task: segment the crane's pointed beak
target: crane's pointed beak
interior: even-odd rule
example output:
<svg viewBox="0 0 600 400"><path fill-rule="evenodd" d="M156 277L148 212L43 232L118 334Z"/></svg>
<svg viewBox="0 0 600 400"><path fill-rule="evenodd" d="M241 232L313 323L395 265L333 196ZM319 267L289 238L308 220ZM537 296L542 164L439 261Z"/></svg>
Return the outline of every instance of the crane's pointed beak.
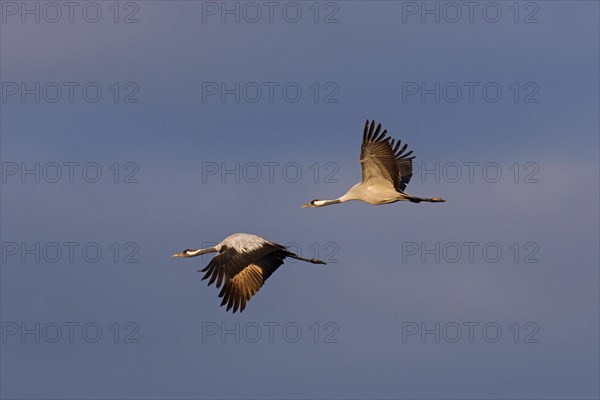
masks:
<svg viewBox="0 0 600 400"><path fill-rule="evenodd" d="M306 203L308 204L301 205L301 208L310 208L312 205L310 203Z"/></svg>
<svg viewBox="0 0 600 400"><path fill-rule="evenodd" d="M176 253L172 255L170 256L172 257L183 257L183 253Z"/></svg>

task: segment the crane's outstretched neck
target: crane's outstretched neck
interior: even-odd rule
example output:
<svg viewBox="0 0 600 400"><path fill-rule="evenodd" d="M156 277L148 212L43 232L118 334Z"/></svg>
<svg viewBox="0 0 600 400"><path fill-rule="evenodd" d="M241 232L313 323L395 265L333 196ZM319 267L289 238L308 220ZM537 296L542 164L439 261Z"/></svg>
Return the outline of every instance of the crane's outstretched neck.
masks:
<svg viewBox="0 0 600 400"><path fill-rule="evenodd" d="M315 204L317 207L326 206L334 204L338 204L342 202L340 199L333 199L331 200L315 200Z"/></svg>
<svg viewBox="0 0 600 400"><path fill-rule="evenodd" d="M360 189L360 183L355 185L346 193L340 197L336 199L328 200L318 200L316 199L311 201L311 202L301 206L301 208L311 208L327 206L329 205L342 203L351 200L355 200L360 198L356 196L356 191Z"/></svg>
<svg viewBox="0 0 600 400"><path fill-rule="evenodd" d="M187 258L194 257L209 253L216 252L219 250L215 247L209 247L211 248L191 250L193 249L187 249L180 253L176 253L172 255L172 257L176 257Z"/></svg>
<svg viewBox="0 0 600 400"><path fill-rule="evenodd" d="M338 204L342 202L341 198L337 199L329 200L316 200L318 199L313 200L309 203L302 205L301 208L313 208L326 206L334 204Z"/></svg>

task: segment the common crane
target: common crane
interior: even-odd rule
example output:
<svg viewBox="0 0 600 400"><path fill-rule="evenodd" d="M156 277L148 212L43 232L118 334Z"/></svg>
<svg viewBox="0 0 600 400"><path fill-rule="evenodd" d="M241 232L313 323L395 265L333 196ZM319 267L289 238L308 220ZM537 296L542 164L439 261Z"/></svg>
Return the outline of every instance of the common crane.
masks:
<svg viewBox="0 0 600 400"><path fill-rule="evenodd" d="M410 201L416 203L423 202L446 202L441 198L423 198L414 196L404 192L404 191L412 176L412 161L415 156L409 157L414 151L405 152L407 144L400 148L401 140L396 141L387 135L387 130L381 131L381 123L375 129L375 121L366 120L361 148L360 160L362 171L362 181L352 187L341 197L331 200L314 200L300 207L305 208L314 208L337 204L352 200L360 200L370 204L379 205L393 203L399 201Z"/></svg>
<svg viewBox="0 0 600 400"><path fill-rule="evenodd" d="M304 258L290 251L284 246L253 234L237 233L226 238L220 243L213 247L195 250L187 249L180 253L173 254L172 257L190 258L213 252L219 252L211 260L207 266L198 272L205 272L202 281L209 278L208 287L216 280L216 288L223 286L218 296L222 298L221 306L227 304L227 312L233 307L233 313L244 310L248 301L255 295L269 277L274 272L284 263L284 259L288 257L315 264L327 264L321 260Z"/></svg>

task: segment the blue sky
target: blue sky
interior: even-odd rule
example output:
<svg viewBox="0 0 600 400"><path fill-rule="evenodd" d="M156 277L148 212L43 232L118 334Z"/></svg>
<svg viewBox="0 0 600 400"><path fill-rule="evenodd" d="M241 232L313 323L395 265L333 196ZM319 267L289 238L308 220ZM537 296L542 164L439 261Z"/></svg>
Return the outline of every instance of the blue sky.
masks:
<svg viewBox="0 0 600 400"><path fill-rule="evenodd" d="M128 3L98 2L98 23L93 5L60 12L39 2L40 23L17 2L3 2L0 45L2 190L1 195L1 396L11 398L599 398L599 118L599 7L591 1L481 2L473 11L472 23L465 5L458 20L444 2L427 2L428 9L440 9L440 23L417 2L366 1L277 3L270 23L265 4L146 1ZM172 260L171 253L216 242L235 232L251 232L294 247L305 256L326 258L328 266L287 262L269 280L243 313L232 315L218 306L217 290L201 281L197 271L208 259ZM395 137L408 143L422 172L415 174L406 191L417 196L447 198L444 204L399 203L375 207L357 202L318 209L299 209L307 200L337 198L361 178L358 155L364 120L376 119ZM415 87L433 90L428 96L405 91ZM239 23L233 14L220 15L222 8L239 9ZM64 243L75 242L72 261ZM254 24L256 4L262 14ZM57 325L62 336L54 341Z"/></svg>

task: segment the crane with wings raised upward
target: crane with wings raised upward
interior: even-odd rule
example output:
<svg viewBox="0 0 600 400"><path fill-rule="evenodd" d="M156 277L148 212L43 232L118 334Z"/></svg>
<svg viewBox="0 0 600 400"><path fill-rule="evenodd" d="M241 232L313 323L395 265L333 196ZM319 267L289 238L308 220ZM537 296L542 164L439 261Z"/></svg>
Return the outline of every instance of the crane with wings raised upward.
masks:
<svg viewBox="0 0 600 400"><path fill-rule="evenodd" d="M360 200L370 204L377 205L393 203L399 201L408 201L416 203L423 202L444 202L445 200L439 197L429 198L417 197L404 192L404 191L412 176L412 162L414 156L410 157L412 151L406 152L407 144L401 147L401 140L396 141L387 135L387 130L381 131L381 124L375 125L375 120L370 123L367 119L364 130L360 159L362 171L362 181L352 187L341 197L331 200L313 200L309 203L303 205L302 208L313 208L342 203L351 200Z"/></svg>

